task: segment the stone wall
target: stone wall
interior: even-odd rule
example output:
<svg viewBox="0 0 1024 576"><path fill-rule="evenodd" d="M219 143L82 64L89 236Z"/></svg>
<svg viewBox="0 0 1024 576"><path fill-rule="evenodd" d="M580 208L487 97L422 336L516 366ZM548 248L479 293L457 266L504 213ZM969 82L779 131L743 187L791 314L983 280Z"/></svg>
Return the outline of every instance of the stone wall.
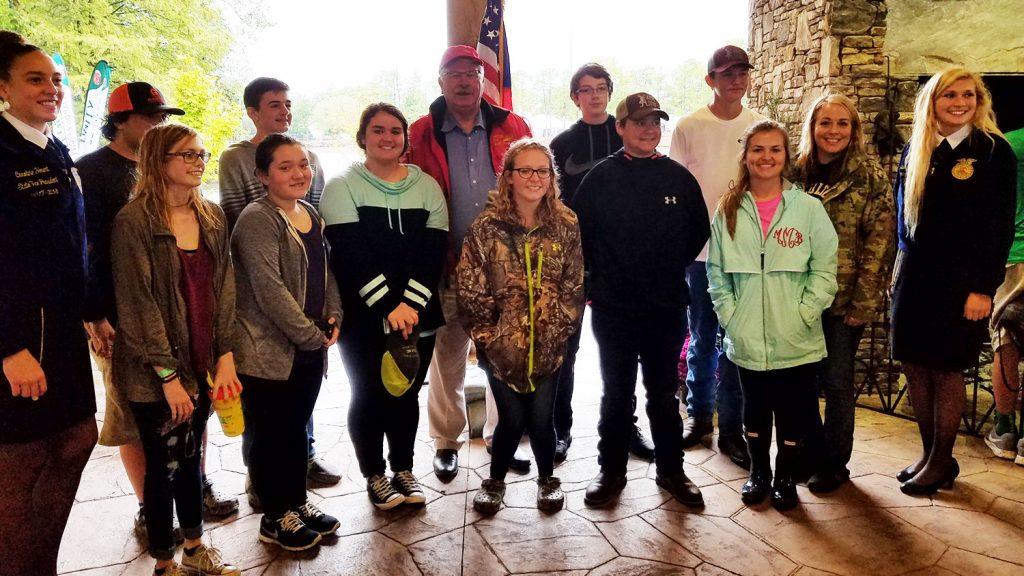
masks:
<svg viewBox="0 0 1024 576"><path fill-rule="evenodd" d="M869 152L876 152L874 137L876 126L888 125L887 96L890 87L886 79L886 60L883 52L886 34L887 7L884 0L751 0L751 17L750 52L755 68L751 81L750 103L752 107L788 125L795 136L811 102L826 91L844 93L855 100L862 115Z"/></svg>

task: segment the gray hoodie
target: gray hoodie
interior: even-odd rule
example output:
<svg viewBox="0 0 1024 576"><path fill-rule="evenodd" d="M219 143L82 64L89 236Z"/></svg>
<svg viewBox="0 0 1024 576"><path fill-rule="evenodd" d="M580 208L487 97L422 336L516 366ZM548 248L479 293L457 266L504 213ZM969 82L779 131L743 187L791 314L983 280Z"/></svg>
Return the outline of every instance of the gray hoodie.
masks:
<svg viewBox="0 0 1024 576"><path fill-rule="evenodd" d="M322 331L304 314L308 257L324 258L325 306L322 318L334 318L340 326L342 315L340 298L337 285L327 262L327 253L307 255L303 242L285 214L265 197L250 204L241 212L231 237L231 249L236 275L237 299L237 323L235 353L237 371L245 375L271 380L287 380L292 368L296 348L309 351L322 349L325 356L327 351L322 345ZM304 201L298 202L323 229L323 221L313 207Z"/></svg>

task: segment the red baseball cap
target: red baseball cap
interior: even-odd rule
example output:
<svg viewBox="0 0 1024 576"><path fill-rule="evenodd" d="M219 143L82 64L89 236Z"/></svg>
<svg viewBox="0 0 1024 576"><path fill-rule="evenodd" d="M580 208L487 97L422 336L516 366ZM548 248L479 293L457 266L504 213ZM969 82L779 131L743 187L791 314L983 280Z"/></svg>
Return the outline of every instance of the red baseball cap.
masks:
<svg viewBox="0 0 1024 576"><path fill-rule="evenodd" d="M479 65L483 65L483 62L478 53L474 48L466 45L454 45L446 49L442 56L439 71L443 70L449 64L456 59L465 58L470 60Z"/></svg>
<svg viewBox="0 0 1024 576"><path fill-rule="evenodd" d="M107 108L109 114L124 112L143 114L165 113L175 115L184 115L185 113L182 109L168 106L164 97L158 89L146 82L128 82L117 87L110 95Z"/></svg>

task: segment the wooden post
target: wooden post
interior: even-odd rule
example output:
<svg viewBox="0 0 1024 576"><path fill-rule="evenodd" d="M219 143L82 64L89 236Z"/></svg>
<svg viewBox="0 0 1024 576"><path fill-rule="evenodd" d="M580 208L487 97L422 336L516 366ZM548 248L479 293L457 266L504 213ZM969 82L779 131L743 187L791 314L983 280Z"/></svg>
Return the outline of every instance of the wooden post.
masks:
<svg viewBox="0 0 1024 576"><path fill-rule="evenodd" d="M447 0L448 46L462 44L471 46L475 48L479 39L480 24L486 8L486 0Z"/></svg>

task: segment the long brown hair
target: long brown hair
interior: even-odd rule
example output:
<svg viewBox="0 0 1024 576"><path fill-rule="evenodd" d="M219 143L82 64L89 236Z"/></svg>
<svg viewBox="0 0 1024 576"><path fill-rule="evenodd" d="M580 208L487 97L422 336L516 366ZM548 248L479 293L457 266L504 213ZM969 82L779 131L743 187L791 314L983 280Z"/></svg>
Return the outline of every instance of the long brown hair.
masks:
<svg viewBox="0 0 1024 576"><path fill-rule="evenodd" d="M489 196L489 201L501 219L516 222L522 222L515 205L511 182L514 172L515 159L521 153L528 150L538 150L544 153L548 161L548 167L551 171L548 188L538 207L537 214L537 221L541 223L545 222L563 206L558 198L559 191L557 183L558 176L555 168L553 155L549 148L537 140L530 138L523 138L513 143L509 148L504 156L502 173L498 176L497 189L491 192Z"/></svg>
<svg viewBox="0 0 1024 576"><path fill-rule="evenodd" d="M739 179L732 182L729 189L720 199L717 206L717 214L725 217L728 231L731 238L734 237L736 224L736 213L750 184L750 174L746 164L747 155L752 137L758 134L769 132L779 132L783 137L783 142L785 153L785 165L783 169L783 174L787 172L790 161L790 145L788 133L783 125L771 120L762 120L748 128L743 137L743 151L739 159Z"/></svg>
<svg viewBox="0 0 1024 576"><path fill-rule="evenodd" d="M924 193L924 184L931 162L931 157L935 143L939 137L939 129L934 110L934 103L952 84L963 79L970 79L974 85L976 96L976 108L972 123L973 127L987 136L990 140L997 136L1002 137L1002 133L997 126L992 106L992 96L979 75L962 67L952 67L933 75L919 91L915 104L913 126L910 140L911 144L907 156L903 199L904 205L903 216L911 237L916 230Z"/></svg>
<svg viewBox="0 0 1024 576"><path fill-rule="evenodd" d="M795 164L802 182L807 183L812 169L817 164L817 144L814 137L814 129L819 111L825 106L830 104L839 105L845 108L849 114L851 122L851 132L850 141L840 160L844 169L849 158L864 155L864 139L861 118L854 102L848 97L842 94L826 93L815 100L803 123L800 142Z"/></svg>
<svg viewBox="0 0 1024 576"><path fill-rule="evenodd" d="M168 161L167 154L179 143L191 138L198 138L199 134L190 127L180 124L165 124L154 127L145 134L140 146L138 169L138 177L134 190L133 200L142 203L145 212L153 219L169 226L170 220L170 207L167 201L167 181L165 173L165 167ZM202 225L207 227L218 228L222 226L214 212L202 198L199 187L191 189L187 204L195 211Z"/></svg>

